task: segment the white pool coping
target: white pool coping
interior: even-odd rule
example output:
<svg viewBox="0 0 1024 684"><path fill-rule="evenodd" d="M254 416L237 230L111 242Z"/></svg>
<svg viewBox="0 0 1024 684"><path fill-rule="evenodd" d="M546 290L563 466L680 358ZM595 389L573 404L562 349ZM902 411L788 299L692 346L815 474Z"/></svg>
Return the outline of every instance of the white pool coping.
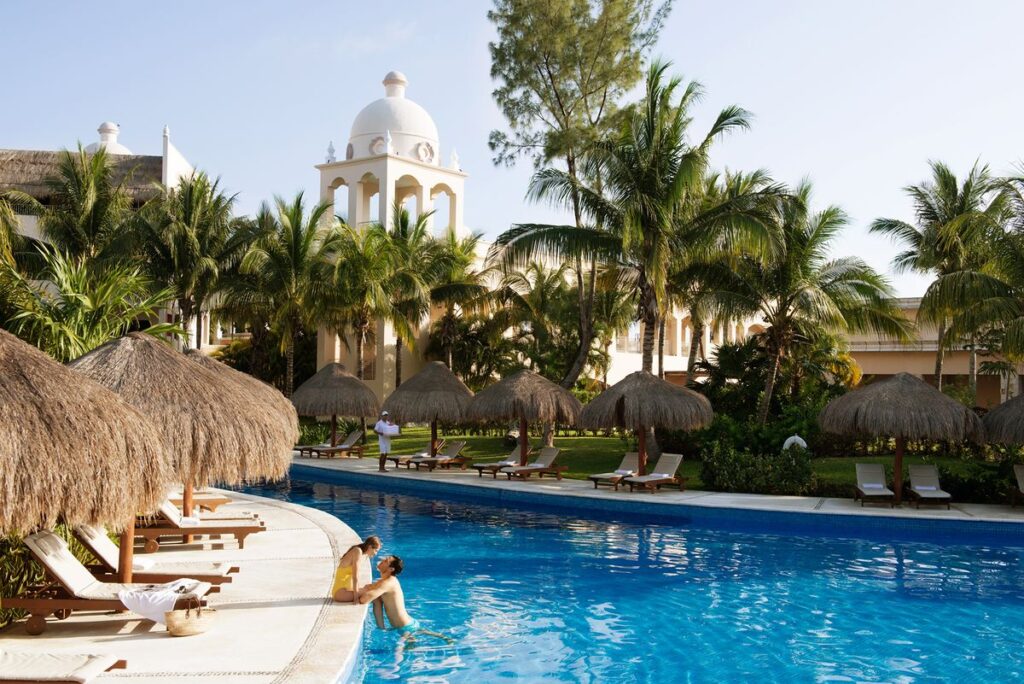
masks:
<svg viewBox="0 0 1024 684"><path fill-rule="evenodd" d="M356 665L367 607L333 602L328 597L340 553L360 540L354 531L331 514L294 504L228 491L235 501L217 511L253 511L265 521L268 531L248 536L244 550L239 550L233 539L199 542L188 547L166 543L159 552L139 557L170 562L227 562L240 567L232 582L209 597L209 605L218 610L212 630L200 635L178 638L169 636L164 627L129 613L76 613L64 621L48 618L46 632L36 637L26 635L21 622L0 631L0 648L10 651L105 653L127 660L127 669L102 674L97 680L123 683L208 682L323 684L333 682Z"/></svg>
<svg viewBox="0 0 1024 684"><path fill-rule="evenodd" d="M616 491L604 487L595 490L591 481L564 478L559 481L552 477L509 480L501 474L495 479L486 474L481 478L475 470L409 470L388 464L388 473L378 473L376 458L347 458L325 459L294 457L293 464L331 471L351 471L367 476L408 481L425 480L453 483L478 488L483 495L489 490L505 490L528 491L562 497L582 497L590 499L622 501L632 499L659 504L747 510L817 514L1008 523L1024 523L1024 507L1014 509L1007 505L955 503L949 508L923 505L919 510L911 503L904 502L901 506L892 508L887 504L868 504L863 506L851 498L840 498L729 493L688 490L663 489L655 493L629 492L627 487Z"/></svg>

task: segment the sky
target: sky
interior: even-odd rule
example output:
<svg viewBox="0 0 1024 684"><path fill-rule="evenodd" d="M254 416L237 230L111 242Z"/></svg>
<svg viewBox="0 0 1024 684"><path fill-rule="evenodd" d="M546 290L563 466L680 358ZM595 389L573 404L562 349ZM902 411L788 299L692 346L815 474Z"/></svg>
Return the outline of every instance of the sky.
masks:
<svg viewBox="0 0 1024 684"><path fill-rule="evenodd" d="M491 96L489 0L394 0L388 3L305 1L58 2L54 0L8 0L0 17L0 60L5 75L0 108L0 149L58 149L95 141L98 123L110 119L121 125L121 142L138 154L160 154L162 126L169 125L174 144L194 165L216 176L238 199L239 213L249 213L276 194L288 197L301 190L317 200L318 171L330 140L342 155L352 121L362 107L383 95L382 77L391 69L401 70L409 79L407 96L428 109L439 127L442 162L455 146L467 178L465 223L492 238L516 222L565 220L557 209L528 203L524 198L533 168L525 161L513 168L494 166L487 144L488 132L505 124ZM754 113L753 128L722 141L711 155L715 168L768 169L779 182L814 181L814 206L839 205L851 216L850 226L833 248L836 256L859 255L890 276L900 296L920 296L928 282L925 276L892 273L889 263L897 248L885 238L867 234L874 217L914 218L902 187L928 178L928 160L943 160L962 176L978 160L1005 174L1024 159L1024 88L1015 70L1024 3L1014 0L862 0L855 2L808 0L735 0L729 3L677 0L652 55L672 62L673 73L702 82L708 94L697 108L693 131L703 132L723 106L738 104Z"/></svg>

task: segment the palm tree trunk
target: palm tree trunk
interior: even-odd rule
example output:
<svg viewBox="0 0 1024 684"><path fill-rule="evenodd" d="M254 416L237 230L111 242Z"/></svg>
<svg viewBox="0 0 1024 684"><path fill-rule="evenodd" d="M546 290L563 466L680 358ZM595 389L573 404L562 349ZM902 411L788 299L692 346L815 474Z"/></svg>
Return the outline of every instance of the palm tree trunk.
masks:
<svg viewBox="0 0 1024 684"><path fill-rule="evenodd" d="M402 353L404 345L403 340L399 337L396 341L395 364L395 389L401 386L402 379Z"/></svg>
<svg viewBox="0 0 1024 684"><path fill-rule="evenodd" d="M977 405L977 384L978 370L976 345L972 338L969 354L969 366L968 370L969 376L969 391L973 403Z"/></svg>
<svg viewBox="0 0 1024 684"><path fill-rule="evenodd" d="M642 347L642 370L649 372L653 372L653 361L654 351L655 333L657 325L657 316L653 317L645 317Z"/></svg>
<svg viewBox="0 0 1024 684"><path fill-rule="evenodd" d="M944 358L944 350L945 324L944 318L938 323L937 340L937 347L935 369L936 386L941 392L942 386L942 378Z"/></svg>
<svg viewBox="0 0 1024 684"><path fill-rule="evenodd" d="M357 378L362 382L364 378L363 365L363 344L365 329L361 326L356 329L356 372ZM361 442L365 445L367 443L366 426L366 420L363 416L360 423L362 432ZM383 469L383 458L380 465Z"/></svg>
<svg viewBox="0 0 1024 684"><path fill-rule="evenodd" d="M691 318L693 324L687 369L688 382L691 383L695 382L694 368L697 359L697 355L700 343L699 340L703 339L703 324L698 322Z"/></svg>
<svg viewBox="0 0 1024 684"><path fill-rule="evenodd" d="M664 357L665 335L666 321L664 317L661 317L659 322L658 335L658 377L664 379L665 375L664 370Z"/></svg>
<svg viewBox="0 0 1024 684"><path fill-rule="evenodd" d="M190 328L192 316L192 301L185 299L179 299L178 302L181 327L184 331L184 335L182 339L182 345L184 349L191 349L191 341Z"/></svg>
<svg viewBox="0 0 1024 684"><path fill-rule="evenodd" d="M591 261L590 269L587 282L584 283L580 270L581 265L577 261L577 283L579 314L578 324L579 344L575 359L559 384L566 389L571 389L579 378L587 364L594 336L593 323L592 318L596 276L596 261Z"/></svg>
<svg viewBox="0 0 1024 684"><path fill-rule="evenodd" d="M295 338L295 333L289 335L286 347L286 396L291 397L293 392L294 382L294 360Z"/></svg>
<svg viewBox="0 0 1024 684"><path fill-rule="evenodd" d="M763 426L767 421L768 415L775 384L781 361L782 354L781 349L775 352L770 371L766 380L765 387L758 413L759 423Z"/></svg>

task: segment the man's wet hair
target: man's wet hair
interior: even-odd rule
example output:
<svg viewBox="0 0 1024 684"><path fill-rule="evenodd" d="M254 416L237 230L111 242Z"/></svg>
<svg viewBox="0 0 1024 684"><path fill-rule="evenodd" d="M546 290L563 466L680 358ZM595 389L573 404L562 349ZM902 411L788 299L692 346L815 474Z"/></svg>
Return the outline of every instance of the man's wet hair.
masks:
<svg viewBox="0 0 1024 684"><path fill-rule="evenodd" d="M400 575L404 568L404 563L400 557L396 556L391 556L389 560L389 566L395 576Z"/></svg>

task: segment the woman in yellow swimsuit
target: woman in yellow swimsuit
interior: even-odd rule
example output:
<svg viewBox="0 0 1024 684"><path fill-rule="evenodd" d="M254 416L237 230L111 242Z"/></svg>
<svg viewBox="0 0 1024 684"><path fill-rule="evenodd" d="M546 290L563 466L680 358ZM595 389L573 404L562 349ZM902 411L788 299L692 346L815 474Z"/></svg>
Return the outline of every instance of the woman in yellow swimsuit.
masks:
<svg viewBox="0 0 1024 684"><path fill-rule="evenodd" d="M359 579L359 569L363 558L372 558L380 549L382 545L380 539L376 536L369 536L361 543L350 547L341 558L335 574L332 590L332 598L338 602L345 602L358 603L358 597L355 589L361 585Z"/></svg>

